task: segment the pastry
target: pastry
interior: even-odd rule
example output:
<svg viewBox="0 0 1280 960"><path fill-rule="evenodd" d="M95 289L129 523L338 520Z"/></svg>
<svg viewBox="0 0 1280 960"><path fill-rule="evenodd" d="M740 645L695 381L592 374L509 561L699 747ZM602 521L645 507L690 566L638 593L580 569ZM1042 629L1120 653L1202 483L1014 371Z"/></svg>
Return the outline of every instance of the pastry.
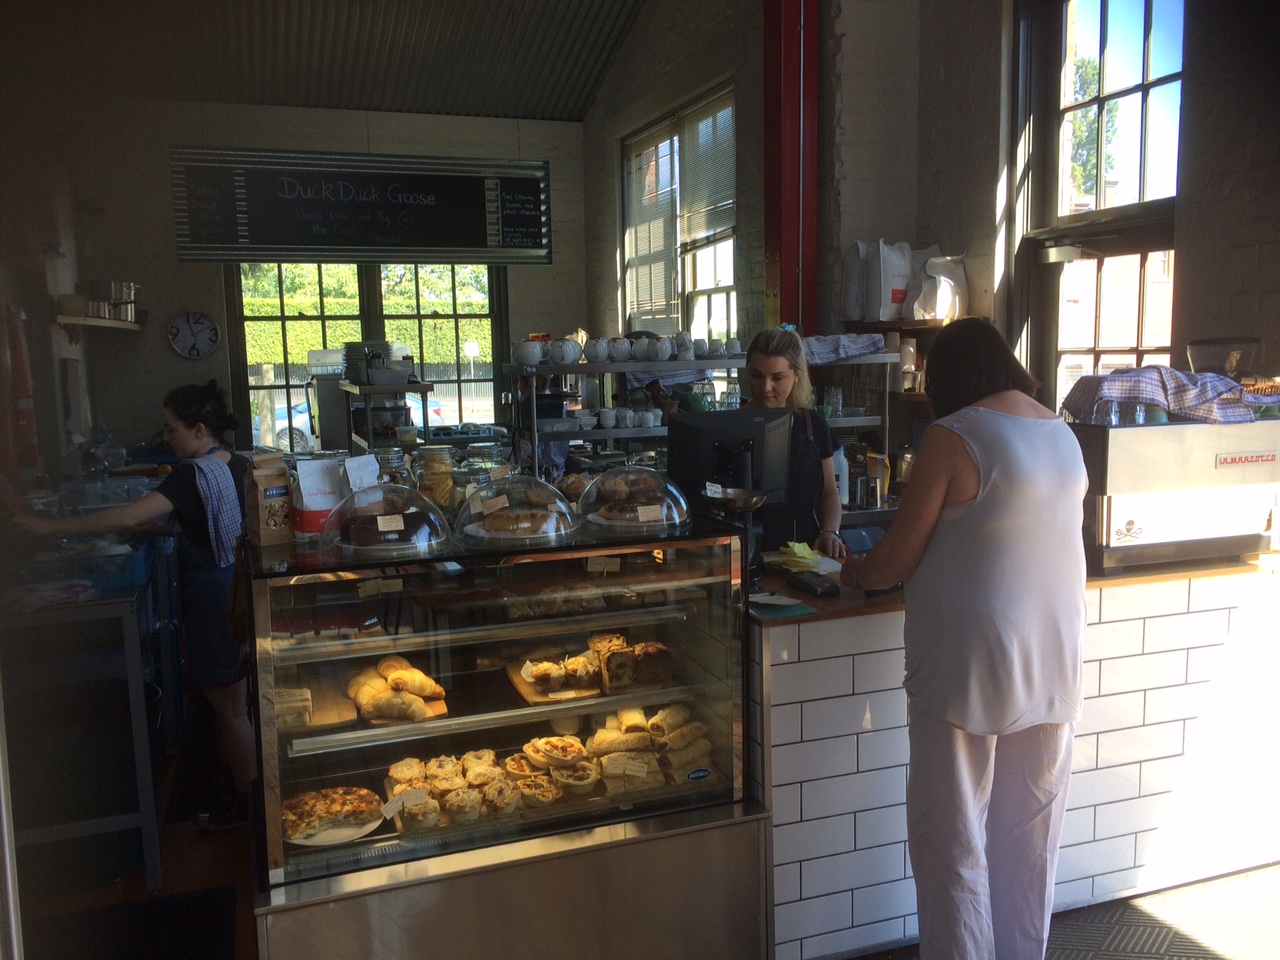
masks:
<svg viewBox="0 0 1280 960"><path fill-rule="evenodd" d="M708 729L705 723L694 721L680 727L655 741L655 747L660 752L667 752L680 749L688 745L704 735Z"/></svg>
<svg viewBox="0 0 1280 960"><path fill-rule="evenodd" d="M656 737L663 737L669 732L685 724L690 718L690 710L688 706L677 702L661 709L653 717L648 720L647 727L649 733Z"/></svg>
<svg viewBox="0 0 1280 960"><path fill-rule="evenodd" d="M565 473L554 483L558 490L571 502L577 503L589 482L585 475Z"/></svg>
<svg viewBox="0 0 1280 960"><path fill-rule="evenodd" d="M443 801L442 805L451 822L456 823L472 821L480 816L483 797L480 791L468 788L464 788L449 793Z"/></svg>
<svg viewBox="0 0 1280 960"><path fill-rule="evenodd" d="M379 675L366 680L353 692L352 697L358 707L362 709L373 696L390 690L385 679Z"/></svg>
<svg viewBox="0 0 1280 960"><path fill-rule="evenodd" d="M379 674L385 678L388 678L392 672L399 670L407 670L412 668L406 659L398 655L389 655L384 657L377 663L377 670Z"/></svg>
<svg viewBox="0 0 1280 960"><path fill-rule="evenodd" d="M618 690L633 685L636 677L636 657L633 648L609 649L600 655L600 664L603 690L607 693L612 693Z"/></svg>
<svg viewBox="0 0 1280 960"><path fill-rule="evenodd" d="M442 802L453 792L467 788L467 781L460 775L449 775L429 779L429 788L433 797Z"/></svg>
<svg viewBox="0 0 1280 960"><path fill-rule="evenodd" d="M461 757L461 762L465 771L470 771L471 768L477 766L492 766L496 765L496 753L491 749L486 748L467 752Z"/></svg>
<svg viewBox="0 0 1280 960"><path fill-rule="evenodd" d="M537 692L545 694L559 690L565 680L566 672L562 665L549 661L542 661L532 666L530 673Z"/></svg>
<svg viewBox="0 0 1280 960"><path fill-rule="evenodd" d="M565 792L581 795L589 793L593 791L600 777L600 771L598 763L593 760L585 760L566 767L553 767L551 774L553 781L561 786Z"/></svg>
<svg viewBox="0 0 1280 960"><path fill-rule="evenodd" d="M429 719L430 714L422 698L407 692L387 689L373 695L360 707L361 715L366 719L403 719L412 722L421 722Z"/></svg>
<svg viewBox="0 0 1280 960"><path fill-rule="evenodd" d="M496 766L488 766L474 765L466 771L465 778L468 786L474 788L482 788L488 784L506 779L504 770Z"/></svg>
<svg viewBox="0 0 1280 960"><path fill-rule="evenodd" d="M538 746L537 738L525 744L523 748L523 753L532 764L544 771L550 767L550 762Z"/></svg>
<svg viewBox="0 0 1280 960"><path fill-rule="evenodd" d="M540 775L523 779L516 782L522 800L526 806L533 808L548 806L562 794L562 790L549 776Z"/></svg>
<svg viewBox="0 0 1280 960"><path fill-rule="evenodd" d="M601 778L605 784L607 796L657 789L666 785L666 777L662 772L648 773L643 777L636 777L620 775L606 775Z"/></svg>
<svg viewBox="0 0 1280 960"><path fill-rule="evenodd" d="M503 765L508 777L513 780L518 780L538 774L544 769L533 763L525 753L517 753L504 760Z"/></svg>
<svg viewBox="0 0 1280 960"><path fill-rule="evenodd" d="M563 532L567 529L567 523L560 514L550 509L537 507L527 508L508 507L493 511L484 517L482 524L485 531L531 536L554 535Z"/></svg>
<svg viewBox="0 0 1280 960"><path fill-rule="evenodd" d="M513 782L506 780L497 780L485 786L482 792L483 798L490 811L496 815L506 815L515 811L520 801L520 792L518 788Z"/></svg>
<svg viewBox="0 0 1280 960"><path fill-rule="evenodd" d="M635 707L621 709L617 712L620 728L623 733L647 733L647 721L643 709Z"/></svg>
<svg viewBox="0 0 1280 960"><path fill-rule="evenodd" d="M624 733L620 730L601 728L589 739L586 745L591 755L598 757L612 753L652 749L652 739L647 732Z"/></svg>
<svg viewBox="0 0 1280 960"><path fill-rule="evenodd" d="M659 766L664 769L677 769L689 767L699 760L706 760L709 756L712 749L712 743L705 737L699 737L686 746L659 755Z"/></svg>
<svg viewBox="0 0 1280 960"><path fill-rule="evenodd" d="M549 724L555 734L565 736L576 734L581 726L582 717L578 716L570 717L554 717L549 720Z"/></svg>
<svg viewBox="0 0 1280 960"><path fill-rule="evenodd" d="M598 664L603 653L610 650L626 648L628 644L625 636L620 634L603 633L592 635L587 642L590 650L596 657Z"/></svg>
<svg viewBox="0 0 1280 960"><path fill-rule="evenodd" d="M406 830L413 829L423 829L436 826L441 808L438 801L430 797L426 797L419 802L410 804L406 803L401 812L401 821Z"/></svg>
<svg viewBox="0 0 1280 960"><path fill-rule="evenodd" d="M635 656L635 682L642 684L669 684L672 676L672 657L669 649L661 642L646 642L637 644L632 648Z"/></svg>
<svg viewBox="0 0 1280 960"><path fill-rule="evenodd" d="M425 762L425 777L432 778L460 775L463 771L463 764L454 756L443 755Z"/></svg>
<svg viewBox="0 0 1280 960"><path fill-rule="evenodd" d="M536 748L545 758L551 766L570 766L586 757L585 749L579 738L572 736L550 736L552 737L536 738L533 742Z"/></svg>
<svg viewBox="0 0 1280 960"><path fill-rule="evenodd" d="M435 699L442 699L445 695L445 690L432 678L417 668L395 669L387 675L386 680L389 687L394 690L403 690L421 697Z"/></svg>
<svg viewBox="0 0 1280 960"><path fill-rule="evenodd" d="M583 688L594 685L597 681L599 673L598 667L586 656L574 656L566 659L563 664L565 680L570 687Z"/></svg>
<svg viewBox="0 0 1280 960"><path fill-rule="evenodd" d="M337 826L366 824L382 818L382 801L374 792L365 788L337 787L308 792L284 801L282 805L282 831L285 838L293 840L305 839Z"/></svg>
<svg viewBox="0 0 1280 960"><path fill-rule="evenodd" d="M391 765L388 772L389 777L402 783L414 780L420 780L425 778L426 774L425 764L420 760L415 758L407 758Z"/></svg>

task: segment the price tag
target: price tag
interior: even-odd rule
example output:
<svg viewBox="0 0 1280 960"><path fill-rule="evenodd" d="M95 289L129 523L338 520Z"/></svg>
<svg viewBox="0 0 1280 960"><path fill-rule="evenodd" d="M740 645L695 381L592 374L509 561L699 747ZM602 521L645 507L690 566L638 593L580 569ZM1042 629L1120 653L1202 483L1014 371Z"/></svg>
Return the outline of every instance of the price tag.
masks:
<svg viewBox="0 0 1280 960"><path fill-rule="evenodd" d="M658 504L651 504L637 507L637 521L643 523L661 523L664 519L664 509L662 505Z"/></svg>
<svg viewBox="0 0 1280 960"><path fill-rule="evenodd" d="M624 776L627 764L627 758L620 753L606 755L603 759L603 773L607 776Z"/></svg>
<svg viewBox="0 0 1280 960"><path fill-rule="evenodd" d="M403 592L403 582L402 578L389 578L378 581L381 584L379 592L385 594L398 594Z"/></svg>
<svg viewBox="0 0 1280 960"><path fill-rule="evenodd" d="M470 498L477 488L479 484L472 482L466 485L464 492L464 497Z"/></svg>
<svg viewBox="0 0 1280 960"><path fill-rule="evenodd" d="M550 692L546 694L549 699L556 700L563 700L574 699L578 694L577 690L567 689Z"/></svg>
<svg viewBox="0 0 1280 960"><path fill-rule="evenodd" d="M504 494L491 498L483 503L482 507L483 513L486 516L504 508L508 507L509 503L508 497Z"/></svg>
<svg viewBox="0 0 1280 960"><path fill-rule="evenodd" d="M502 479L510 475L510 466L506 464L501 464L494 467L489 473L489 480L494 481Z"/></svg>
<svg viewBox="0 0 1280 960"><path fill-rule="evenodd" d="M642 779L647 775L649 769L648 762L642 759L634 758L630 758L625 761L624 775L629 778Z"/></svg>
<svg viewBox="0 0 1280 960"><path fill-rule="evenodd" d="M472 515L482 512L483 502L480 496L473 492L468 494L467 505L469 510Z"/></svg>
<svg viewBox="0 0 1280 960"><path fill-rule="evenodd" d="M705 492L708 497L717 498L723 498L723 489L721 485L711 482L707 482L705 486Z"/></svg>
<svg viewBox="0 0 1280 960"><path fill-rule="evenodd" d="M377 580L362 580L357 585L357 590L359 597L364 598L377 595L381 593L381 581Z"/></svg>
<svg viewBox="0 0 1280 960"><path fill-rule="evenodd" d="M403 514L387 514L377 516L377 529L381 532L386 532L403 531L405 528L404 518Z"/></svg>
<svg viewBox="0 0 1280 960"><path fill-rule="evenodd" d="M588 572L608 573L620 571L620 558L616 557L598 557L589 557L587 560L587 568Z"/></svg>
<svg viewBox="0 0 1280 960"><path fill-rule="evenodd" d="M382 812L384 819L389 819L401 812L405 804L405 799L403 794L391 798L382 808Z"/></svg>
<svg viewBox="0 0 1280 960"><path fill-rule="evenodd" d="M405 791L398 795L404 806L412 806L423 803L430 798L430 793L428 789L422 788L417 788Z"/></svg>

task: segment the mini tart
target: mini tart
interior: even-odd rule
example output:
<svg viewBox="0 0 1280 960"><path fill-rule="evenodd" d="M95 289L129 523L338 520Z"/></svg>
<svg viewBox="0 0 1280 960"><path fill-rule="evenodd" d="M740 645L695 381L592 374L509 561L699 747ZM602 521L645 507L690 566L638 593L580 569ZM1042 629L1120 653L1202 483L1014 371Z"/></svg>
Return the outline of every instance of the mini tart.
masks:
<svg viewBox="0 0 1280 960"><path fill-rule="evenodd" d="M585 656L573 656L565 660L563 665L566 681L570 687L583 688L596 683L599 673L598 667L592 660Z"/></svg>
<svg viewBox="0 0 1280 960"><path fill-rule="evenodd" d="M421 760L414 758L406 758L391 765L388 772L389 777L401 783L426 778L426 766Z"/></svg>
<svg viewBox="0 0 1280 960"><path fill-rule="evenodd" d="M506 780L498 780L486 785L482 792L484 800L491 813L498 815L506 815L512 813L517 809L521 796L520 790L513 782Z"/></svg>
<svg viewBox="0 0 1280 960"><path fill-rule="evenodd" d="M483 798L479 790L464 788L450 793L443 801L443 808L453 823L458 823L472 821L480 816Z"/></svg>
<svg viewBox="0 0 1280 960"><path fill-rule="evenodd" d="M465 753L461 759L464 770L468 772L475 766L487 767L496 765L496 752L486 748Z"/></svg>
<svg viewBox="0 0 1280 960"><path fill-rule="evenodd" d="M564 683L566 676L565 668L561 664L549 661L542 661L532 667L530 672L536 691L544 694L558 691Z"/></svg>
<svg viewBox="0 0 1280 960"><path fill-rule="evenodd" d="M556 800L562 793L561 789L549 776L541 775L517 781L516 785L519 791L521 799L527 807L535 808L548 806Z"/></svg>
<svg viewBox="0 0 1280 960"><path fill-rule="evenodd" d="M506 758L503 763L507 776L513 780L519 780L539 774L544 768L538 767L527 754L521 752Z"/></svg>
<svg viewBox="0 0 1280 960"><path fill-rule="evenodd" d="M460 775L463 771L462 763L456 758L452 756L441 756L425 762L425 776L431 779L448 776Z"/></svg>
<svg viewBox="0 0 1280 960"><path fill-rule="evenodd" d="M480 789L491 783L506 780L505 770L496 766L475 765L468 769L465 777L468 787Z"/></svg>
<svg viewBox="0 0 1280 960"><path fill-rule="evenodd" d="M552 780L566 792L580 795L592 792L600 778L600 769L598 763L593 760L585 760L568 767L556 767L551 770Z"/></svg>
<svg viewBox="0 0 1280 960"><path fill-rule="evenodd" d="M536 748L546 759L552 767L565 767L570 766L585 758L586 752L582 742L576 736L553 736L549 737L537 738L532 742Z"/></svg>
<svg viewBox="0 0 1280 960"><path fill-rule="evenodd" d="M433 798L427 797L419 802L410 804L406 803L400 812L401 820L406 829L416 829L436 826L441 808L439 802ZM397 784L396 793L404 792L400 788L411 789L409 784ZM426 787L426 781L419 781L418 786L411 788Z"/></svg>
<svg viewBox="0 0 1280 960"><path fill-rule="evenodd" d="M433 778L429 781L432 795L438 800L443 802L451 793L467 788L467 781L461 775L448 776Z"/></svg>
<svg viewBox="0 0 1280 960"><path fill-rule="evenodd" d="M538 746L538 740L542 738L535 738L523 746L523 753L531 763L542 771L549 769L550 765L550 761Z"/></svg>

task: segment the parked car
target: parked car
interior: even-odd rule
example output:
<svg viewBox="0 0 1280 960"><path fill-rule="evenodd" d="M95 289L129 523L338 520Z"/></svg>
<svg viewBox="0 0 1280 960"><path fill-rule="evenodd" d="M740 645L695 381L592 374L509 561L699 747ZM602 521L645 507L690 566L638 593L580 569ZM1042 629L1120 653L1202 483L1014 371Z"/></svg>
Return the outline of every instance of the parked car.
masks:
<svg viewBox="0 0 1280 960"><path fill-rule="evenodd" d="M419 429L419 437L425 438L424 427L441 426L446 424L439 399L426 397L426 417L423 416L423 395L410 393L406 397L406 402L409 408L412 421Z"/></svg>
<svg viewBox="0 0 1280 960"><path fill-rule="evenodd" d="M315 448L315 438L311 431L311 420L307 402L304 400L288 408L281 405L274 409L274 423L269 432L260 429L258 416L254 417L254 433L264 446L272 446L284 451L309 452Z"/></svg>

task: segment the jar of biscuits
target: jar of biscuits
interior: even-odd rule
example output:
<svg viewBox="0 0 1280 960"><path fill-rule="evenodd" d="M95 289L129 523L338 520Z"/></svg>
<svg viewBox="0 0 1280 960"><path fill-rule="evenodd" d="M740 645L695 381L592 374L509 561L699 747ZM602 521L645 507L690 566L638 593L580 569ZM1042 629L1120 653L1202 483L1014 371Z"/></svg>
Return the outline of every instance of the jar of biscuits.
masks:
<svg viewBox="0 0 1280 960"><path fill-rule="evenodd" d="M454 486L453 475L454 466L450 447L430 447L422 450L417 460L417 488L420 493L451 516L451 512Z"/></svg>
<svg viewBox="0 0 1280 960"><path fill-rule="evenodd" d="M392 448L376 452L378 467L378 481L381 486L391 484L403 486L411 486L410 472L403 450L399 448Z"/></svg>

